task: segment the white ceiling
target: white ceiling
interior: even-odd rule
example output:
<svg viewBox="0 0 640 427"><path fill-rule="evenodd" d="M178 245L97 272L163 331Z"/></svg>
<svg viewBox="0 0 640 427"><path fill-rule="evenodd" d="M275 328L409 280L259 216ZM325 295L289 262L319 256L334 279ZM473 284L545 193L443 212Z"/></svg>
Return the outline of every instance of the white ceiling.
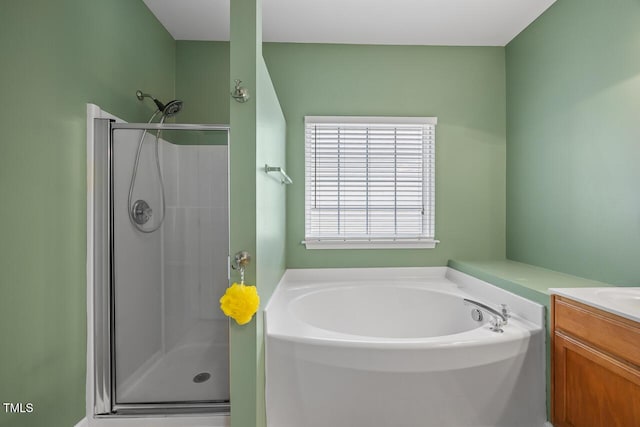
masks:
<svg viewBox="0 0 640 427"><path fill-rule="evenodd" d="M429 45L504 46L553 4L556 0L314 0L263 0L263 40L278 42ZM229 40L229 20L230 0L143 0L149 8L176 40Z"/></svg>

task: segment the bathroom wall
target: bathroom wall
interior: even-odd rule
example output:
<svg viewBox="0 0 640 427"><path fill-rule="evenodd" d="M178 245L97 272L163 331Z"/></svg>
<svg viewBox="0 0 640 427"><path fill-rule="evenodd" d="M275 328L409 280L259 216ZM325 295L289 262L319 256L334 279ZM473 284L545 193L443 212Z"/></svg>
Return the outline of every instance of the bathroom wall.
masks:
<svg viewBox="0 0 640 427"><path fill-rule="evenodd" d="M505 223L505 77L503 48L341 45L267 43L264 47L264 55L287 122L287 170L295 183L287 189L287 268L322 267L410 266L445 265L450 258L487 259L504 257ZM304 238L304 134L303 119L306 115L437 116L436 181L436 236L441 242L436 249L362 250L307 250L301 243Z"/></svg>
<svg viewBox="0 0 640 427"><path fill-rule="evenodd" d="M135 89L147 90L161 99L172 99L174 94L175 42L140 1L114 0L103 2L76 0L29 0L20 2L3 2L0 14L0 51L2 63L0 128L4 131L0 144L0 283L0 394L3 402L33 403L34 409L31 414L10 414L0 411L0 426L71 426L85 416L86 302L86 151L86 102L92 102L128 121L146 121L152 112L152 104L135 99Z"/></svg>
<svg viewBox="0 0 640 427"><path fill-rule="evenodd" d="M176 97L184 101L184 108L176 119L183 123L206 123L229 124L230 79L229 59L229 42L185 41L176 41Z"/></svg>
<svg viewBox="0 0 640 427"><path fill-rule="evenodd" d="M277 174L263 172L266 163L272 166L279 166L287 170L285 154L286 124L279 100L272 83L269 73L263 60L259 57L257 73L258 82L257 89L257 122L256 167L258 171L256 178L256 226L258 238L256 244L257 281L262 301L261 310L265 307L285 271L286 247L286 194L288 186L281 183L281 177ZM260 312L256 319L258 363L257 374L257 426L266 426L264 386L264 357L263 318Z"/></svg>
<svg viewBox="0 0 640 427"><path fill-rule="evenodd" d="M507 256L511 259L613 284L638 286L640 274L640 166L640 3L636 0L567 0L558 2L506 47L507 81Z"/></svg>
<svg viewBox="0 0 640 427"><path fill-rule="evenodd" d="M243 104L230 99L230 121L232 129L230 148L230 205L231 209L230 238L231 255L240 250L246 250L255 255L247 271L247 283L256 285L261 297L261 309L266 305L284 270L285 265L284 248L285 195L283 187L263 170L267 161L280 162L284 160L285 125L279 102L270 80L262 55L262 0L234 0L231 5L230 79L241 79L252 100ZM264 361L262 337L262 315L259 311L251 323L241 326L231 320L230 337L232 427L264 426ZM238 276L234 271L231 279L237 282ZM233 83L229 81L227 86L230 90Z"/></svg>
<svg viewBox="0 0 640 427"><path fill-rule="evenodd" d="M253 96L253 100L245 103L237 103L229 97L230 109L231 140L229 148L230 166L230 250L231 256L239 251L246 251L255 255L257 238L256 229L256 184L257 104L255 99L257 82L257 63L260 56L261 38L261 0L233 0L230 6L230 46L229 51L230 77L243 80L243 84ZM230 391L232 404L231 409L232 427L251 427L256 425L258 351L257 346L257 322L254 318L249 324L239 325L230 319L230 372L231 378ZM245 277L246 283L256 284L256 263L254 259L247 267ZM236 283L239 279L239 275L235 270L230 279ZM232 86L230 81L226 83L230 91Z"/></svg>

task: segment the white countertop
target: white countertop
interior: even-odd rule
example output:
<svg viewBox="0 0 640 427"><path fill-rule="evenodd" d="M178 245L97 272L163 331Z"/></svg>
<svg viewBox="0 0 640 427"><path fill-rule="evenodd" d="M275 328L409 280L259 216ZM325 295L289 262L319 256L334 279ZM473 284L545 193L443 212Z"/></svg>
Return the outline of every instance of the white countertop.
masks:
<svg viewBox="0 0 640 427"><path fill-rule="evenodd" d="M640 323L640 287L594 287L592 288L555 288L549 289L550 293L570 298L574 300L603 310Z"/></svg>

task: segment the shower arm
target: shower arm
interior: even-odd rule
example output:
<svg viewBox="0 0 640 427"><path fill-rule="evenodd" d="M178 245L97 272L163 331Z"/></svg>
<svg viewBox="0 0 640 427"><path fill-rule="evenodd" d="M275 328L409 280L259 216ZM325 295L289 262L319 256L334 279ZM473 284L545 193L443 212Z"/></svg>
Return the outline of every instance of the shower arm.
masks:
<svg viewBox="0 0 640 427"><path fill-rule="evenodd" d="M176 114L181 110L182 106L182 101L174 100L169 102L165 104L150 94L145 93L140 90L136 90L136 96L139 101L143 101L145 97L152 99L157 108L163 115L168 117L172 116Z"/></svg>
<svg viewBox="0 0 640 427"><path fill-rule="evenodd" d="M145 98L150 98L155 99L152 95L145 93L139 90L137 90L136 93L136 97L141 101Z"/></svg>

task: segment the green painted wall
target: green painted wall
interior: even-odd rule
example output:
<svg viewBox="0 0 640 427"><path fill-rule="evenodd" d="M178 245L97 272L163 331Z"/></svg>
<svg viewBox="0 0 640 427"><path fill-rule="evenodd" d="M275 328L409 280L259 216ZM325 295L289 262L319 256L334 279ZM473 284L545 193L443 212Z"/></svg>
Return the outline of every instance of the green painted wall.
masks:
<svg viewBox="0 0 640 427"><path fill-rule="evenodd" d="M184 102L183 109L179 115L175 117L175 122L197 124L229 124L229 92L228 85L230 68L229 59L229 42L176 41L176 98ZM169 138L173 143L198 145L203 144L227 144L227 132L186 132L182 131L174 132L163 132L164 138Z"/></svg>
<svg viewBox="0 0 640 427"><path fill-rule="evenodd" d="M0 54L2 58L2 77L0 81L2 100L0 154L0 281L0 402L33 402L35 412L24 415L9 415L0 409L0 426L72 426L85 415L86 305L85 253L86 249L86 103L91 102L130 121L146 120L152 112L152 104L139 102L135 97L136 88L150 92L162 99L171 99L174 94L175 43L141 1L29 0L16 2L3 2L0 13Z"/></svg>
<svg viewBox="0 0 640 427"><path fill-rule="evenodd" d="M245 250L255 256L246 273L246 284L256 284L256 166L256 110L257 60L260 56L261 20L260 0L233 0L231 4L230 65L230 79L240 79L253 97L250 102L238 103L227 97L230 107L231 140L229 149L230 161L230 244L231 256L241 250ZM230 321L230 342L231 420L232 427L251 427L256 426L258 352L257 343L257 321L255 318L248 324L239 327L234 321ZM232 274L232 281L239 281L239 274ZM233 84L229 80L227 84L230 92Z"/></svg>
<svg viewBox="0 0 640 427"><path fill-rule="evenodd" d="M449 259L493 259L505 257L505 68L503 48L283 44L267 43L264 47L264 55L287 122L287 171L295 182L287 190L287 268L320 267L412 266L445 265ZM412 250L306 250L301 242L304 238L304 144L303 119L305 115L360 115L437 116L436 205L436 236L441 242L436 249Z"/></svg>
<svg viewBox="0 0 640 427"><path fill-rule="evenodd" d="M258 81L256 98L257 108L256 177L256 219L257 237L256 248L257 282L262 302L261 309L266 305L285 271L286 217L286 186L281 183L279 174L267 174L264 170L265 165L286 167L285 156L286 124L280 104L264 61L259 57L257 75ZM257 386L257 427L266 426L264 384L265 375L264 361L263 316L262 310L257 317L257 349L258 353Z"/></svg>
<svg viewBox="0 0 640 427"><path fill-rule="evenodd" d="M230 67L229 60L229 42L176 41L176 97L184 101L184 108L176 119L183 123L206 123L229 124L229 96Z"/></svg>
<svg viewBox="0 0 640 427"><path fill-rule="evenodd" d="M247 250L254 256L246 277L248 284L256 284L261 298L261 308L250 324L239 326L232 322L230 331L231 357L231 427L261 427L265 425L264 404L264 356L262 311L284 271L285 249L285 189L264 172L264 163L269 162L279 163L284 161L285 127L284 118L262 57L262 12L260 0L233 0L231 8L230 76L228 91L232 88L234 79L242 79L242 85L248 89L251 99L244 103L239 103L227 96L230 104L230 120L232 128L230 150L230 208L231 212L230 243L232 254L240 250Z"/></svg>
<svg viewBox="0 0 640 427"><path fill-rule="evenodd" d="M563 0L558 2L506 47L507 81L507 256L511 259L613 284L638 286L640 274L640 166L640 2L636 0Z"/></svg>

